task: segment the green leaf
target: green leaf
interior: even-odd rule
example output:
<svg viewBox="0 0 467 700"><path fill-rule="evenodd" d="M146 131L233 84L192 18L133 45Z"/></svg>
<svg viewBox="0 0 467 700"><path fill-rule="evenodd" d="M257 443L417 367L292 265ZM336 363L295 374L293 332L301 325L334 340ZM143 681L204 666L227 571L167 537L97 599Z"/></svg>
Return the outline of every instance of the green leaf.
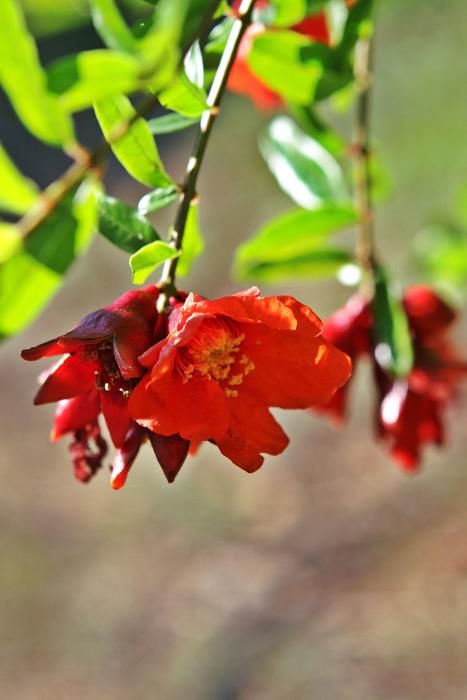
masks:
<svg viewBox="0 0 467 700"><path fill-rule="evenodd" d="M132 56L105 49L96 49L58 59L48 67L47 73L49 89L60 96L59 100L64 109L70 112L75 112L90 107L93 103L108 97L131 92L144 84L141 73L141 65L138 59Z"/></svg>
<svg viewBox="0 0 467 700"><path fill-rule="evenodd" d="M267 283L273 283L281 281L294 281L298 279L312 279L333 276L344 266L352 262L353 258L346 250L330 247L317 249L307 254L281 261L265 262L243 266L237 270L237 275L242 279L249 279Z"/></svg>
<svg viewBox="0 0 467 700"><path fill-rule="evenodd" d="M37 201L38 195L38 189L34 182L23 176L0 144L0 208L16 214L24 214Z"/></svg>
<svg viewBox="0 0 467 700"><path fill-rule="evenodd" d="M304 255L321 247L331 235L354 224L357 220L357 214L351 205L324 204L314 210L295 209L279 216L266 223L255 235L240 246L237 252L236 268L241 275L243 269L265 262L283 262Z"/></svg>
<svg viewBox="0 0 467 700"><path fill-rule="evenodd" d="M182 251L177 267L177 272L180 276L184 276L188 275L195 260L200 256L204 249L204 240L199 226L198 203L194 200L190 205L184 233Z"/></svg>
<svg viewBox="0 0 467 700"><path fill-rule="evenodd" d="M162 187L171 184L172 180L166 172L159 155L154 139L146 122L143 118L138 118L124 135L111 145L114 154L129 173L137 180L150 187ZM123 95L118 95L99 101L93 106L98 120L106 139L110 142L116 129L121 125L129 122L135 117L136 112L128 98Z"/></svg>
<svg viewBox="0 0 467 700"><path fill-rule="evenodd" d="M407 317L399 297L395 292L385 270L381 267L376 271L375 294L373 302L374 316L374 328L376 347L375 353L377 361L387 372L396 377L406 377L413 366L413 349L410 331Z"/></svg>
<svg viewBox="0 0 467 700"><path fill-rule="evenodd" d="M296 32L283 30L265 31L255 36L251 49L248 55L248 63L253 72L267 85L285 100L294 104L309 105L313 100L316 89L323 72L323 62L321 56L325 48L313 43L306 37Z"/></svg>
<svg viewBox="0 0 467 700"><path fill-rule="evenodd" d="M305 208L314 208L321 202L332 201L348 203L349 198L341 168L333 156L316 141L302 132L292 119L284 116L275 118L270 124L266 132L260 140L260 149L270 169L281 187L296 203Z"/></svg>
<svg viewBox="0 0 467 700"><path fill-rule="evenodd" d="M133 276L133 284L143 284L152 272L163 263L167 260L177 257L180 253L168 244L162 241L156 241L146 245L131 256L129 261Z"/></svg>
<svg viewBox="0 0 467 700"><path fill-rule="evenodd" d="M19 231L15 225L4 222L0 222L0 263L3 263L13 256L22 246L22 239Z"/></svg>
<svg viewBox="0 0 467 700"><path fill-rule="evenodd" d="M38 315L59 287L65 274L78 254L84 252L95 230L96 214L96 203L95 196L97 185L95 181L90 180L83 183L75 193L65 198L56 210L25 239L22 246L17 243L12 250L13 255L0 266L0 337L7 337L20 331Z"/></svg>
<svg viewBox="0 0 467 700"><path fill-rule="evenodd" d="M180 193L179 188L175 185L163 188L159 188L143 196L138 204L138 213L145 215L168 206L178 199Z"/></svg>
<svg viewBox="0 0 467 700"><path fill-rule="evenodd" d="M207 108L207 96L204 90L193 83L189 80L185 73L181 72L168 87L164 89L159 93L158 98L161 104L166 108L189 118L199 118Z"/></svg>
<svg viewBox="0 0 467 700"><path fill-rule="evenodd" d="M271 5L274 11L273 22L274 26L280 26L289 27L302 21L308 13L307 0L271 0Z"/></svg>
<svg viewBox="0 0 467 700"><path fill-rule="evenodd" d="M0 24L2 35L0 43L0 84L5 91L14 109L25 126L38 138L54 146L64 146L74 141L72 120L64 112L56 96L50 93L47 88L46 77L41 65L34 40L28 32L18 3L13 0L0 0Z"/></svg>
<svg viewBox="0 0 467 700"><path fill-rule="evenodd" d="M112 197L101 195L98 201L98 231L106 238L122 250L133 254L142 247L151 242L159 240L159 236L147 219L128 204Z"/></svg>
<svg viewBox="0 0 467 700"><path fill-rule="evenodd" d="M114 0L89 0L91 7L91 14L93 23L96 30L104 42L109 48L130 53L134 53L136 49L136 41L119 10Z"/></svg>
<svg viewBox="0 0 467 700"><path fill-rule="evenodd" d="M171 113L152 119L147 122L151 133L155 135L167 134L186 129L199 123L199 118L191 118L175 113Z"/></svg>
<svg viewBox="0 0 467 700"><path fill-rule="evenodd" d="M415 252L424 271L435 283L441 283L461 288L467 284L467 231L449 222L440 222L426 227L418 233L415 242Z"/></svg>

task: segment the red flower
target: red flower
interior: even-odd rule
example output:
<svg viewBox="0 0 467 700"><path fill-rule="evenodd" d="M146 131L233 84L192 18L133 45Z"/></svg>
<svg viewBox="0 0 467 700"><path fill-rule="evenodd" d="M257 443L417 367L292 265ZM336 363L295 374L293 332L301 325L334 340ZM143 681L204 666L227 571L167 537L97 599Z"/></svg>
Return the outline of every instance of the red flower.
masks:
<svg viewBox="0 0 467 700"><path fill-rule="evenodd" d="M232 69L229 76L228 86L231 91L247 96L262 110L272 110L280 108L283 104L282 97L265 84L251 69L248 62L248 57L253 45L255 37L267 30L261 22L254 22L248 28L243 37ZM330 44L330 36L327 21L323 11L305 18L300 24L293 25L290 29L315 41L326 44ZM257 9L265 9L269 3L266 2L257 2ZM239 3L234 3L234 8L238 7Z"/></svg>
<svg viewBox="0 0 467 700"><path fill-rule="evenodd" d="M280 454L288 444L288 438L268 410L271 406L285 408L305 408L328 401L336 390L350 377L350 359L321 336L322 324L312 311L291 297L261 297L258 290L254 289L233 296L210 301L190 294L183 305L171 315L168 335L139 357L140 363L151 371L142 379L132 393L129 404L130 414L141 426L161 435L178 434L187 441L197 443L208 440L215 443L223 454L238 466L250 472L259 468L264 461L260 453Z"/></svg>
<svg viewBox="0 0 467 700"><path fill-rule="evenodd" d="M430 443L441 445L444 441L443 413L456 392L457 384L467 374L467 363L459 360L446 335L456 316L455 311L442 300L434 291L425 286L414 286L406 290L403 301L412 334L414 353L414 366L407 378L396 381L381 368L376 359L372 327L373 323L371 305L360 296L353 297L346 306L334 314L325 324L323 334L331 342L350 355L354 363L362 355L370 355L373 363L375 379L379 397L376 413L376 428L378 436L388 444L392 455L405 470L413 471L419 466L423 446ZM344 417L348 385L339 390L322 410L339 419Z"/></svg>
<svg viewBox="0 0 467 700"><path fill-rule="evenodd" d="M70 332L22 352L22 357L27 360L36 360L44 357L64 355L62 359L42 376L42 384L34 400L35 405L59 401L50 438L54 441L71 432L74 437L70 448L76 477L82 481L88 481L101 465L108 448L100 431L98 416L102 412L117 453L112 472L112 484L115 489L121 487L143 441L148 435L131 418L128 411L128 397L145 370L137 358L165 333L165 319L156 312L156 301L159 291L154 285L143 289L128 292L105 308L89 314ZM159 436L151 436L151 442L167 477L172 481L176 466L172 455L165 454L167 438ZM183 451L187 454L188 444L179 438L181 449L174 450L181 460Z"/></svg>

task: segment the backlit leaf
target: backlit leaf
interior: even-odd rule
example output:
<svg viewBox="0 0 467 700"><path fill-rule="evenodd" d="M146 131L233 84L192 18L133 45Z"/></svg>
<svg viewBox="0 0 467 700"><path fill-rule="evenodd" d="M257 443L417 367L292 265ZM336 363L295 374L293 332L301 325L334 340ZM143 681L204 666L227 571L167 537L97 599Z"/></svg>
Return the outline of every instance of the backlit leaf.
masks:
<svg viewBox="0 0 467 700"><path fill-rule="evenodd" d="M34 182L24 177L17 168L1 145L0 146L0 208L16 214L23 214L36 202L38 195L38 189Z"/></svg>
<svg viewBox="0 0 467 700"><path fill-rule="evenodd" d="M171 246L163 241L156 241L146 245L133 254L130 258L130 265L132 272L134 284L143 284L154 270L167 260L177 257L180 253Z"/></svg>
<svg viewBox="0 0 467 700"><path fill-rule="evenodd" d="M0 82L20 119L33 135L51 145L63 146L74 141L73 126L70 117L65 113L56 96L48 91L46 77L41 65L35 43L27 29L18 3L13 0L0 0L0 25L2 32L2 39L0 43Z"/></svg>
<svg viewBox="0 0 467 700"><path fill-rule="evenodd" d="M198 206L198 202L191 202L188 214L184 235L181 255L177 267L177 272L180 276L184 276L188 275L194 262L204 250L204 240L199 225Z"/></svg>
<svg viewBox="0 0 467 700"><path fill-rule="evenodd" d="M154 139L146 122L143 118L137 118L125 134L111 145L114 154L129 173L137 180L150 187L160 187L168 185L172 182L165 170L159 155ZM116 129L121 125L129 122L135 117L136 113L129 99L123 95L117 95L95 103L94 108L98 121L107 140L111 141Z"/></svg>

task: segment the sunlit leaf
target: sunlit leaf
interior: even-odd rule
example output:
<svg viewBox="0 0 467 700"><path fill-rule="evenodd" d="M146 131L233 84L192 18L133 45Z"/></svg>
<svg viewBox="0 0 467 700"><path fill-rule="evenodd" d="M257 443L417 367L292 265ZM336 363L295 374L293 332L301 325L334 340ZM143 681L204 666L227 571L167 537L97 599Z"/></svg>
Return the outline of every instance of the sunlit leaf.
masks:
<svg viewBox="0 0 467 700"><path fill-rule="evenodd" d="M163 89L158 95L159 102L166 108L174 111L188 118L199 118L207 107L207 96L203 88L200 88L189 80L185 73L181 72L168 87Z"/></svg>
<svg viewBox="0 0 467 700"><path fill-rule="evenodd" d="M0 146L0 208L16 214L23 214L36 202L38 195L38 189L34 182L24 177L17 168L1 145Z"/></svg>
<svg viewBox="0 0 467 700"><path fill-rule="evenodd" d="M304 255L321 247L331 235L348 227L355 223L357 219L354 207L336 204L324 204L314 210L295 209L279 216L266 223L255 235L240 246L237 252L236 268L240 275L243 269L265 262L282 262Z"/></svg>
<svg viewBox="0 0 467 700"><path fill-rule="evenodd" d="M271 0L270 4L272 11L272 15L271 20L275 26L289 27L302 21L308 13L307 0Z"/></svg>
<svg viewBox="0 0 467 700"><path fill-rule="evenodd" d="M12 250L13 254L0 267L0 337L4 338L19 332L36 317L58 289L66 273L77 255L84 252L95 230L96 216L96 201L95 196L97 184L91 180L82 184L75 193L66 197L56 209L23 241L23 245Z"/></svg>
<svg viewBox="0 0 467 700"><path fill-rule="evenodd" d="M41 66L35 42L27 29L18 3L13 0L0 0L0 25L2 32L2 38L0 44L0 82L20 119L29 130L38 138L52 145L61 147L74 141L72 120L65 114L56 96L48 91L45 74Z"/></svg>
<svg viewBox="0 0 467 700"><path fill-rule="evenodd" d="M191 202L184 233L182 251L177 267L177 272L180 276L184 276L188 275L194 262L204 250L204 240L199 225L198 206L198 202Z"/></svg>
<svg viewBox="0 0 467 700"><path fill-rule="evenodd" d="M283 30L260 32L254 39L253 44L248 56L248 63L253 72L269 87L291 103L307 105L312 101L318 84L324 70L321 55L325 48L313 43L306 37L296 32Z"/></svg>
<svg viewBox="0 0 467 700"><path fill-rule="evenodd" d="M349 202L350 197L347 192L342 170L335 158L315 140L303 133L291 118L285 117L278 117L273 120L260 140L260 149L269 167L283 190L299 205L306 208L314 208L322 202L331 201Z"/></svg>
<svg viewBox="0 0 467 700"><path fill-rule="evenodd" d="M114 154L129 173L137 180L150 187L161 187L172 183L171 179L165 170L159 155L154 139L146 122L143 118L137 118L125 134L112 144L112 137L118 127L133 120L136 113L129 99L123 95L117 95L95 103L94 107L97 118L105 136L111 143Z"/></svg>
<svg viewBox="0 0 467 700"><path fill-rule="evenodd" d="M130 258L130 265L132 272L134 284L143 284L154 270L167 260L178 256L180 253L168 244L162 241L156 241L146 245L133 254Z"/></svg>
<svg viewBox="0 0 467 700"><path fill-rule="evenodd" d="M157 189L143 196L138 204L138 212L143 215L159 210L169 205L178 199L180 192L179 188L175 185Z"/></svg>
<svg viewBox="0 0 467 700"><path fill-rule="evenodd" d="M191 83L202 89L204 85L204 67L203 56L199 41L196 41L191 47L185 57L184 64L186 74Z"/></svg>
<svg viewBox="0 0 467 700"><path fill-rule="evenodd" d="M98 201L98 229L101 234L115 245L126 252L133 253L148 243L159 240L159 236L147 219L127 203L112 197L101 195Z"/></svg>
<svg viewBox="0 0 467 700"><path fill-rule="evenodd" d="M298 279L314 279L333 276L344 266L352 262L353 258L351 254L341 248L328 247L317 249L307 254L281 261L265 262L243 266L236 272L241 279L247 279L267 283L283 281L294 281Z"/></svg>
<svg viewBox="0 0 467 700"><path fill-rule="evenodd" d="M405 377L411 370L413 363L413 349L409 326L406 314L398 294L394 291L393 286L385 270L381 267L376 271L375 292L373 304L375 322L374 328L376 347L375 354L380 365L389 373L397 377Z"/></svg>
<svg viewBox="0 0 467 700"><path fill-rule="evenodd" d="M116 0L90 0L91 14L94 26L104 42L109 48L126 52L134 53L136 49L136 41L125 21L115 1Z"/></svg>

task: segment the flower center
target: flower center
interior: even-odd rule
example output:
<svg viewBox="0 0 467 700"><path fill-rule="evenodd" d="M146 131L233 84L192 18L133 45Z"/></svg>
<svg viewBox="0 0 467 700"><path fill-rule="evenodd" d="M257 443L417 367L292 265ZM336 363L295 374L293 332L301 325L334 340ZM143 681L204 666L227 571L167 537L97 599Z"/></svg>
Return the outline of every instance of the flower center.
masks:
<svg viewBox="0 0 467 700"><path fill-rule="evenodd" d="M85 347L82 351L82 359L86 362L91 363L93 367L96 380L96 388L100 391L118 391L128 398L135 383L122 378L118 365L116 361L111 341L104 341L96 346Z"/></svg>
<svg viewBox="0 0 467 700"><path fill-rule="evenodd" d="M237 326L229 319L216 318L203 321L196 333L188 345L180 349L177 358L177 365L185 383L192 379L197 378L213 379L221 385L227 397L234 397L238 395L236 387L242 384L244 377L254 369L254 365L245 354L239 354L242 342L245 338L245 334L240 332Z"/></svg>

